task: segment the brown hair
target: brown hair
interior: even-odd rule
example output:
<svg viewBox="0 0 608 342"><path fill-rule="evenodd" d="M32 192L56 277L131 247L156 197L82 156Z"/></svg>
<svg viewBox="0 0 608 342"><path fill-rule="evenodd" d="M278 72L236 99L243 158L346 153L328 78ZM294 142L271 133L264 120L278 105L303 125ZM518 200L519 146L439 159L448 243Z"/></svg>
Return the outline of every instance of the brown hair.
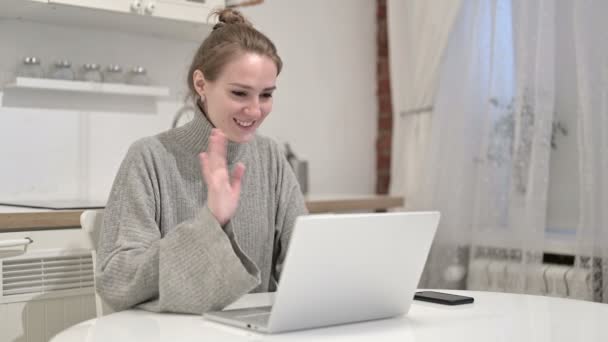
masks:
<svg viewBox="0 0 608 342"><path fill-rule="evenodd" d="M250 52L269 57L275 63L278 75L282 68L282 62L272 41L262 33L255 29L252 25L241 13L234 9L226 8L213 13L218 16L218 23L214 26L212 31L207 38L203 41L195 55L188 72L188 86L193 97L197 97L193 82L193 75L196 70L201 70L206 80L211 81L216 80L226 64L231 61L240 54Z"/></svg>

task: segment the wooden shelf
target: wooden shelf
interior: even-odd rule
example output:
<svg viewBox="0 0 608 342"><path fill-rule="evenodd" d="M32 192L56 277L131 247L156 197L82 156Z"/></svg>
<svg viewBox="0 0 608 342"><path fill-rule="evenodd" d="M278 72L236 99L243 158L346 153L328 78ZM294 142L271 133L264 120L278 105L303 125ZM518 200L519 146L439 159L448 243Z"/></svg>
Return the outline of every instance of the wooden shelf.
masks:
<svg viewBox="0 0 608 342"><path fill-rule="evenodd" d="M17 77L15 83L8 84L5 88L14 89L21 89L25 90L32 89L39 89L53 91L94 93L101 94L151 97L165 97L169 95L169 88L167 87L130 85L126 84L110 83L101 83L78 81L60 80L37 78Z"/></svg>

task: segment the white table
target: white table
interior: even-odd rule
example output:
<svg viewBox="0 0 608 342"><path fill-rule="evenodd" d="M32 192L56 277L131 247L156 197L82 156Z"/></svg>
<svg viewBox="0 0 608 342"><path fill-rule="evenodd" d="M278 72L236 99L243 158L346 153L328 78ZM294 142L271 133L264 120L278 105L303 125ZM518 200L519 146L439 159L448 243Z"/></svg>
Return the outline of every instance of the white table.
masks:
<svg viewBox="0 0 608 342"><path fill-rule="evenodd" d="M58 334L51 342L94 341L122 342L131 341L211 341L215 342L234 341L372 341L378 342L393 341L447 341L451 342L468 341L530 341L541 342L608 341L608 305L567 299L500 293L460 291L444 291L476 297L475 303L453 307L415 301L408 315L396 318L272 335L267 335L230 327L208 321L197 315L157 314L138 310L128 310L78 324ZM251 303L262 305L270 303L272 298L269 294L246 295L231 307L237 307Z"/></svg>

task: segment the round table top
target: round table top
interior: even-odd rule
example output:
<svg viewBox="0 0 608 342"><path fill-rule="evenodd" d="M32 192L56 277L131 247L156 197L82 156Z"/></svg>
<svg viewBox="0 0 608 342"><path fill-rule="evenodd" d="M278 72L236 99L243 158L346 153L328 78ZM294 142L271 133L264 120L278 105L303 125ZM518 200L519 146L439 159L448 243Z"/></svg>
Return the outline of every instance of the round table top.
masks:
<svg viewBox="0 0 608 342"><path fill-rule="evenodd" d="M608 328L603 325L608 323L608 305L568 299L504 293L457 291L444 292L473 296L476 303L456 306L448 306L418 301L414 301L407 315L395 318L270 335L227 326L209 321L198 315L162 314L136 310L123 311L81 323L65 330L53 338L52 342L93 341L125 342L130 341L215 341L326 341L448 341L452 342L467 341L532 341L539 342L608 341ZM235 308L251 304L266 305L272 301L272 294L256 294L247 296L230 307Z"/></svg>

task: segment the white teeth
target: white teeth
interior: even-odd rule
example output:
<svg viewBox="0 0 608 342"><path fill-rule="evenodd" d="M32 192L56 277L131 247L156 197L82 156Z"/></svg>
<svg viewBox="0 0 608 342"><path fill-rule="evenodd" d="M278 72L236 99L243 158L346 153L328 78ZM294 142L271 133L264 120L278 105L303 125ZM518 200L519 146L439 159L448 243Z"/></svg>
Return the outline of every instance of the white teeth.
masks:
<svg viewBox="0 0 608 342"><path fill-rule="evenodd" d="M245 127L249 127L254 124L255 121L251 121L247 122L238 120L239 119L234 119L236 123L240 125L241 126Z"/></svg>

